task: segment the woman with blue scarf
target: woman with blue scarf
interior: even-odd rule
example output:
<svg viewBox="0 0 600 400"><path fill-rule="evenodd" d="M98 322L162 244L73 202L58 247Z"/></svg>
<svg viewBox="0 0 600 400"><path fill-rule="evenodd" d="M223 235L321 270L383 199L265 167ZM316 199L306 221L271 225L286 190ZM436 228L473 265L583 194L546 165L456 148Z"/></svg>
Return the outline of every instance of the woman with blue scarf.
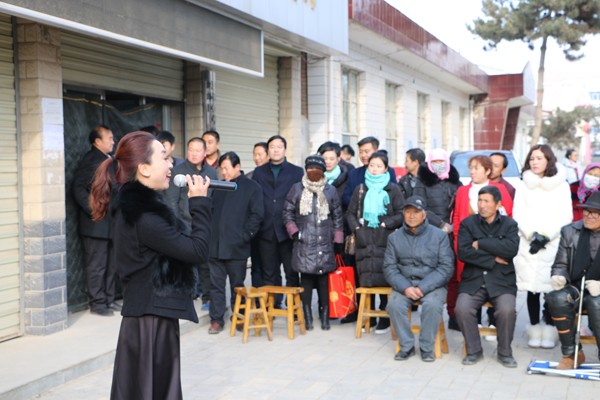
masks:
<svg viewBox="0 0 600 400"><path fill-rule="evenodd" d="M346 222L355 235L356 251L356 267L361 287L389 287L382 270L384 254L386 249L388 236L402 225L404 218L403 214L404 198L396 182L391 182L388 170L388 159L385 154L377 152L371 155L365 173L365 183L358 186L354 192L346 214ZM383 334L390 330L389 318L381 318L377 324L376 333ZM385 310L387 303L387 296L381 296L380 310Z"/></svg>

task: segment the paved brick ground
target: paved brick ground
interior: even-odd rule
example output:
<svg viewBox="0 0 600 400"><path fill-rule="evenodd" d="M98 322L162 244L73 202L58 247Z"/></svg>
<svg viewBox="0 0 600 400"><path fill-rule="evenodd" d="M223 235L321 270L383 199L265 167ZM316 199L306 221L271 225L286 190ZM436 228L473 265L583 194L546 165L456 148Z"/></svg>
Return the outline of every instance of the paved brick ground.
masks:
<svg viewBox="0 0 600 400"><path fill-rule="evenodd" d="M286 327L284 319L275 320L274 341L269 342L264 332L260 337L251 336L247 344L241 344L241 333L231 338L227 332L210 336L204 328L182 336L182 381L185 399L378 399L478 399L543 399L600 399L600 382L526 374L527 363L534 358L560 360L559 350L530 349L526 345L525 328L528 320L523 295L518 297L519 314L513 350L519 365L517 369L506 369L496 361L495 342L483 342L485 360L473 366L463 366L460 362L462 355L462 334L448 330L450 353L432 363L422 363L419 354L405 362L394 362L395 343L389 335L364 334L361 339L354 338L354 326L334 324L329 332L321 331L318 319L314 330L292 341L287 339ZM97 400L109 398L112 373L112 367L108 367L38 395L35 399L56 400L86 399ZM591 361L597 360L595 346L585 345L586 354Z"/></svg>

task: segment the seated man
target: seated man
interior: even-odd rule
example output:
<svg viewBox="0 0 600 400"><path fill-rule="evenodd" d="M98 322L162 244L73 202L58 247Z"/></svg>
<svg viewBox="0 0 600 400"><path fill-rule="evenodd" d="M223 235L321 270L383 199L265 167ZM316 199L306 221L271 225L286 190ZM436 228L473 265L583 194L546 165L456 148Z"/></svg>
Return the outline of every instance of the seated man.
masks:
<svg viewBox="0 0 600 400"><path fill-rule="evenodd" d="M447 296L447 284L454 271L454 256L446 232L428 223L425 199L419 196L412 196L407 199L404 209L404 222L402 227L389 236L384 260L383 271L386 280L393 288L387 307L391 321L400 341L401 350L395 355L395 360L403 361L415 354L414 337L408 317L408 311L415 301L420 301L422 305L419 343L422 362L435 362L433 352L435 339L442 316L443 307Z"/></svg>
<svg viewBox="0 0 600 400"><path fill-rule="evenodd" d="M517 255L519 246L518 225L512 218L500 215L499 210L502 205L502 193L496 186L488 185L480 190L478 196L478 213L465 218L461 223L457 239L458 259L465 263L459 287L459 293L455 310L458 323L465 339L467 355L461 362L465 365L474 364L483 359L481 340L477 323L477 312L486 301L492 302L496 322L498 340L497 359L504 367L517 368L517 363L513 357L511 345L514 333L516 318L516 299L517 287L513 258Z"/></svg>
<svg viewBox="0 0 600 400"><path fill-rule="evenodd" d="M577 206L583 208L583 220L578 221L562 227L559 248L552 269L552 279L551 283L554 290L546 295L546 303L559 334L563 357L556 369L574 369L574 363L577 317L582 277L586 276L583 304L583 309L587 310L590 323L598 344L600 344L600 257L597 257L600 244L600 191L595 191L585 203ZM586 360L584 354L580 349L577 367Z"/></svg>

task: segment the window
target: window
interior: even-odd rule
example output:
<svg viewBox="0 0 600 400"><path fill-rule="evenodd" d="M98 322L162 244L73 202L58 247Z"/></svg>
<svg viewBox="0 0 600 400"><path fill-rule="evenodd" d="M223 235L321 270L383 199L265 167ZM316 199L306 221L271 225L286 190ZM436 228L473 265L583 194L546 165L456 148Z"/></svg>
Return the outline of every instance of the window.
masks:
<svg viewBox="0 0 600 400"><path fill-rule="evenodd" d="M346 69L342 69L343 113L343 144L348 144L355 148L356 146L358 131L358 72Z"/></svg>
<svg viewBox="0 0 600 400"><path fill-rule="evenodd" d="M450 103L442 101L441 106L441 113L442 135L442 148L449 153L452 151L452 147L450 127Z"/></svg>
<svg viewBox="0 0 600 400"><path fill-rule="evenodd" d="M397 165L397 143L396 120L396 92L397 86L392 84L386 84L386 111L386 148L388 152L389 162L391 166Z"/></svg>
<svg viewBox="0 0 600 400"><path fill-rule="evenodd" d="M427 99L427 95L419 93L417 95L417 124L418 142L419 148L425 150L426 148L427 137L426 136L426 115Z"/></svg>
<svg viewBox="0 0 600 400"><path fill-rule="evenodd" d="M590 92L590 96L592 101L600 101L600 92Z"/></svg>

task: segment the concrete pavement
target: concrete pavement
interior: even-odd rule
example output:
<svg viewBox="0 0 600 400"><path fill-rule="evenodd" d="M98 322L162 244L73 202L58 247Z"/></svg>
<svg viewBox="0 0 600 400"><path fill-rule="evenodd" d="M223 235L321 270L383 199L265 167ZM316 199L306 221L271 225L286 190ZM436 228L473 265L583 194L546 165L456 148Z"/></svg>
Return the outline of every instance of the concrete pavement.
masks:
<svg viewBox="0 0 600 400"><path fill-rule="evenodd" d="M364 334L360 340L354 337L355 325L340 325L336 320L329 331L321 331L319 321L315 319L315 330L293 340L287 339L287 326L283 318L275 319L274 340L269 342L264 332L258 337L250 336L247 344L242 344L240 332L231 338L226 330L219 335L208 335L206 327L182 335L182 382L185 399L375 399L495 399L575 399L580 400L600 398L600 382L526 374L526 368L531 359L560 360L559 348L552 350L532 349L527 347L525 330L528 320L525 302L526 294L520 294L517 301L518 315L513 351L520 366L516 369L506 369L496 361L495 342L483 342L485 360L473 366L461 365L463 337L459 332L447 331L450 353L432 363L423 363L418 354L405 362L394 361L395 344L389 335ZM61 400L84 399L97 400L109 398L112 375L111 365L31 398L47 400ZM589 361L596 361L596 350L594 345L583 345ZM417 323L419 312L413 314Z"/></svg>

